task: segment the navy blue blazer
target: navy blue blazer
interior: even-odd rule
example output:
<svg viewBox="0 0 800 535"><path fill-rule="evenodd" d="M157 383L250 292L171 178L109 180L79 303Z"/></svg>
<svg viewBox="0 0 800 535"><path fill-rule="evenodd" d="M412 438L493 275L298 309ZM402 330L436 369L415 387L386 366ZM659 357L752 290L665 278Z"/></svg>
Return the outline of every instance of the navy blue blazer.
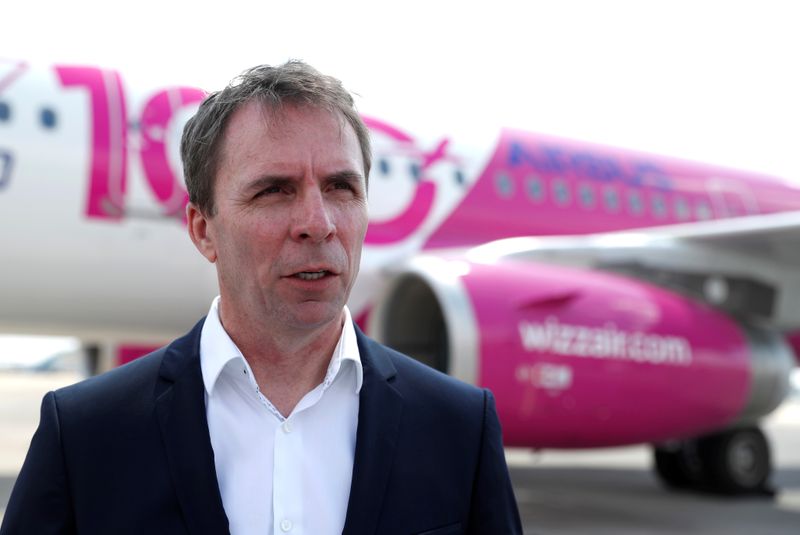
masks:
<svg viewBox="0 0 800 535"><path fill-rule="evenodd" d="M228 534L228 523L219 492L206 417L199 351L202 320L185 336L158 351L105 374L47 394L42 403L41 420L9 501L0 535L95 534ZM344 530L345 535L384 535L517 534L522 532L502 447L501 431L491 393L456 381L368 338L356 329L364 376L360 401L353 475Z"/></svg>

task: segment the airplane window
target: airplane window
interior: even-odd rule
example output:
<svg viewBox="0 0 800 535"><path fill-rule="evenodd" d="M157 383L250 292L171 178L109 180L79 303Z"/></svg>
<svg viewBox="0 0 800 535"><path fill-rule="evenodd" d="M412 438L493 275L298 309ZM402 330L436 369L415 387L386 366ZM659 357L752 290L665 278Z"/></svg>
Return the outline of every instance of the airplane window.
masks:
<svg viewBox="0 0 800 535"><path fill-rule="evenodd" d="M544 197L544 190L541 179L535 175L531 175L526 178L525 184L526 186L526 191L529 198L534 201L542 201Z"/></svg>
<svg viewBox="0 0 800 535"><path fill-rule="evenodd" d="M631 191L628 196L628 203L630 212L635 215L641 215L643 209L643 205L640 193L635 191Z"/></svg>
<svg viewBox="0 0 800 535"><path fill-rule="evenodd" d="M43 126L48 129L52 129L56 127L57 123L57 118L55 113L52 109L48 108L42 108L40 115L40 119Z"/></svg>
<svg viewBox="0 0 800 535"><path fill-rule="evenodd" d="M11 110L9 105L5 102L0 102L0 121L5 122L9 120L11 116Z"/></svg>
<svg viewBox="0 0 800 535"><path fill-rule="evenodd" d="M505 198L510 198L513 194L513 184L509 175L503 172L499 172L495 177L495 188L498 196Z"/></svg>
<svg viewBox="0 0 800 535"><path fill-rule="evenodd" d="M562 205L567 205L570 201L570 193L566 182L562 179L555 179L553 182L553 195L557 204Z"/></svg>
<svg viewBox="0 0 800 535"><path fill-rule="evenodd" d="M420 179L420 173L421 175L420 166L416 163L411 163L409 169L411 175L415 181L419 181Z"/></svg>
<svg viewBox="0 0 800 535"><path fill-rule="evenodd" d="M380 158L378 161L378 168L381 174L385 176L390 174L390 166L388 160L385 158Z"/></svg>
<svg viewBox="0 0 800 535"><path fill-rule="evenodd" d="M653 214L658 218L664 218L666 215L666 207L665 202L663 196L658 194L654 194L651 198L651 209Z"/></svg>
<svg viewBox="0 0 800 535"><path fill-rule="evenodd" d="M678 220L685 220L689 219L689 208L688 204L685 199L679 198L675 200L674 208L675 216Z"/></svg>
<svg viewBox="0 0 800 535"><path fill-rule="evenodd" d="M594 192L589 184L581 184L579 188L579 196L581 204L585 207L591 207L595 204Z"/></svg>
<svg viewBox="0 0 800 535"><path fill-rule="evenodd" d="M695 207L695 213L697 219L704 220L711 219L712 215L710 207L706 202L702 201L698 201Z"/></svg>
<svg viewBox="0 0 800 535"><path fill-rule="evenodd" d="M610 187L605 188L603 193L604 203L607 210L614 212L618 211L619 207L619 198L616 190Z"/></svg>
<svg viewBox="0 0 800 535"><path fill-rule="evenodd" d="M458 169L456 169L454 173L454 178L456 183L460 185L464 184L466 180L465 176L462 170Z"/></svg>

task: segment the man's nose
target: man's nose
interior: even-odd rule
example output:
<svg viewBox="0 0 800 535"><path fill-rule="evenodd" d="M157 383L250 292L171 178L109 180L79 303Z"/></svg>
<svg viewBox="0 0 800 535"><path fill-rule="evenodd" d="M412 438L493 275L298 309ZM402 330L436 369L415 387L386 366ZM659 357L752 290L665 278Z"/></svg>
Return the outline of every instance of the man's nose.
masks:
<svg viewBox="0 0 800 535"><path fill-rule="evenodd" d="M316 189L303 192L297 200L297 204L293 213L291 237L296 240L310 240L316 242L324 241L335 234L336 228L330 212L330 208L326 203L322 192Z"/></svg>

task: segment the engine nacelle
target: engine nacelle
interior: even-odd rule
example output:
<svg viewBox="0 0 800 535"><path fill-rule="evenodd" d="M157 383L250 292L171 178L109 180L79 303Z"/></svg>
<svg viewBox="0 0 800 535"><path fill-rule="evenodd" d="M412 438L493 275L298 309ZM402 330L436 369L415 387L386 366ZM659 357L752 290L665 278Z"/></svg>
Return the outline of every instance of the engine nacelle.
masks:
<svg viewBox="0 0 800 535"><path fill-rule="evenodd" d="M788 392L788 375L795 359L781 334L739 323L710 306L653 285L614 274L508 260L480 264L465 257L424 257L416 258L398 272L368 320L371 336L432 366L464 380L491 389L495 395L507 445L564 448L597 447L670 440L696 436L744 421L752 421L772 411Z"/></svg>

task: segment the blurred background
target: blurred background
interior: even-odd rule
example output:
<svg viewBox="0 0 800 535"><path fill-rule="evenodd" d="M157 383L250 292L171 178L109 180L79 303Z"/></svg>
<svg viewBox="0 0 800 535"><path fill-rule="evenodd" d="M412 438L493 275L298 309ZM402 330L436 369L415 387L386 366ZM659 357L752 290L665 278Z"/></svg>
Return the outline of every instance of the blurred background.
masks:
<svg viewBox="0 0 800 535"><path fill-rule="evenodd" d="M298 58L342 79L357 96L360 111L433 136L454 133L479 140L505 126L689 159L775 176L792 183L800 183L800 34L797 30L796 2L788 1L446 1L366 2L352 1L260 2L229 0L223 3L140 0L136 2L26 2L10 0L0 9L0 58L43 64L88 64L121 70L129 87L185 85L214 91L246 67ZM775 499L744 499L732 502L707 496L670 494L661 488L649 471L650 458L642 448L572 453L508 451L527 533L796 533L800 520L800 415L797 394L767 422L777 461L777 484L787 489ZM38 404L45 391L77 380L86 373L78 341L68 337L42 338L5 333L0 339L0 513L38 420Z"/></svg>

